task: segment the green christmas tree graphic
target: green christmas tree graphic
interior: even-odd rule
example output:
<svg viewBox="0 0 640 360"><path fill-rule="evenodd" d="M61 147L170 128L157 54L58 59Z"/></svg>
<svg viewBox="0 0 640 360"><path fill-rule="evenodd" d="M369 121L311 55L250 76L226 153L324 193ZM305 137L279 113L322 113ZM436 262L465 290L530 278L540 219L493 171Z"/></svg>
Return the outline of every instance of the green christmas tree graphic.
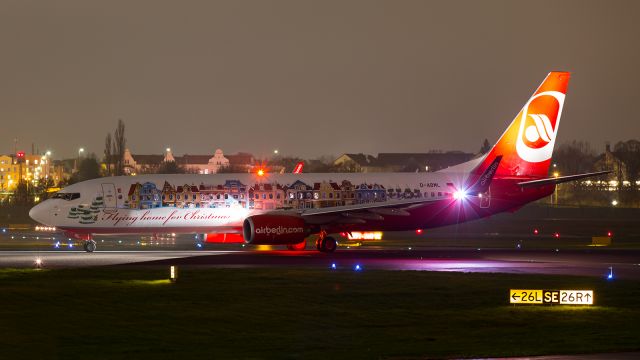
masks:
<svg viewBox="0 0 640 360"><path fill-rule="evenodd" d="M79 217L79 213L76 207L71 207L69 211L68 218L73 219L78 219Z"/></svg>

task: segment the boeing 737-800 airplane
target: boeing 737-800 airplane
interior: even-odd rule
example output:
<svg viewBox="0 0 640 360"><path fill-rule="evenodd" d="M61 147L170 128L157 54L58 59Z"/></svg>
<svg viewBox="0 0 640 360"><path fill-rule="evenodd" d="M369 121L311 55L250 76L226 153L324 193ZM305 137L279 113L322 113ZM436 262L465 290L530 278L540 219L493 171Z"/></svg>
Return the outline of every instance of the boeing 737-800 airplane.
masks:
<svg viewBox="0 0 640 360"><path fill-rule="evenodd" d="M316 248L330 253L336 249L336 240L327 234L342 232L376 230L387 231L431 228L468 221L515 209L553 193L556 184L602 174L607 172L548 178L548 171L561 116L570 74L566 72L550 72L491 150L485 156L434 173L376 173L278 174L262 173L195 175L153 175L110 177L96 179L70 185L33 208L29 214L37 222L56 227L85 240L85 250L92 252L96 244L91 238L92 234L191 233L240 234L248 244L288 245L292 249L304 247L307 237L317 233Z"/></svg>

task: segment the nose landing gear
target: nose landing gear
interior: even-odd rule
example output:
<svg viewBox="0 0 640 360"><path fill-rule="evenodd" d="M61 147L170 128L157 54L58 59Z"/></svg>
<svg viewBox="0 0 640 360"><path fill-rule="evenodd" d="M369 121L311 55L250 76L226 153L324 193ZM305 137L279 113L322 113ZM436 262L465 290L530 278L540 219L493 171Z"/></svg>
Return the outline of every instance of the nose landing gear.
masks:
<svg viewBox="0 0 640 360"><path fill-rule="evenodd" d="M97 246L96 242L92 239L90 239L83 242L83 248L85 251L90 253L95 251Z"/></svg>

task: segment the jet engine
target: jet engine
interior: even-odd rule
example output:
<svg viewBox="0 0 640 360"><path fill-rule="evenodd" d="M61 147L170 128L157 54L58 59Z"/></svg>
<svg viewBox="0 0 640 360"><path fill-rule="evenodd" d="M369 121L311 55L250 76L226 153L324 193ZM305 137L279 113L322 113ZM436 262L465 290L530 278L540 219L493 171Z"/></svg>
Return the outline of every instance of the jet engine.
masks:
<svg viewBox="0 0 640 360"><path fill-rule="evenodd" d="M243 236L246 243L258 245L278 245L297 244L302 242L310 234L310 230L301 217L288 215L278 215L265 214L251 216L245 219L243 225Z"/></svg>

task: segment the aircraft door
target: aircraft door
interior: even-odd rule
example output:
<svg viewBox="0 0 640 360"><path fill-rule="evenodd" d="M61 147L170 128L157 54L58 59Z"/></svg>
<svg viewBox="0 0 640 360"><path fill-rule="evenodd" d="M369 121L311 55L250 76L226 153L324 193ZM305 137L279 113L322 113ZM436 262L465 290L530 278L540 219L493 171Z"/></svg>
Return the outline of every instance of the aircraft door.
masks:
<svg viewBox="0 0 640 360"><path fill-rule="evenodd" d="M117 206L117 198L114 184L107 183L103 183L102 186L105 208L116 208Z"/></svg>

